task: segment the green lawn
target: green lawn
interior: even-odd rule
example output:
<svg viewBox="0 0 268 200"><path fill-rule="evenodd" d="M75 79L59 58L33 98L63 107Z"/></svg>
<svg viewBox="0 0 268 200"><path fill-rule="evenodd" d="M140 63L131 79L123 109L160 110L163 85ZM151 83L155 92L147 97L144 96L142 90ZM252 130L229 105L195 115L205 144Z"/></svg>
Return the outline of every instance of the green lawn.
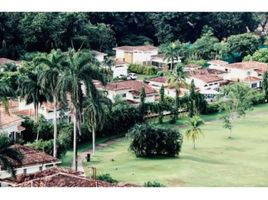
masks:
<svg viewBox="0 0 268 200"><path fill-rule="evenodd" d="M244 118L237 120L233 129L234 139L227 139L229 133L223 128L220 120L207 122L203 127L205 137L201 137L197 144L197 150L193 150L191 141L184 139L182 151L178 158L162 159L150 159L136 158L134 154L128 151L129 141L125 138L119 140L106 147L97 150L96 154L91 163L85 163L87 175L89 175L90 171L89 167L96 166L98 174L109 173L114 178L122 182L136 183L141 185L147 181L158 181L167 186L268 186L268 105L262 105L257 107ZM185 131L181 129L182 134ZM210 120L210 116L206 119ZM175 124L172 128L176 128Z"/></svg>

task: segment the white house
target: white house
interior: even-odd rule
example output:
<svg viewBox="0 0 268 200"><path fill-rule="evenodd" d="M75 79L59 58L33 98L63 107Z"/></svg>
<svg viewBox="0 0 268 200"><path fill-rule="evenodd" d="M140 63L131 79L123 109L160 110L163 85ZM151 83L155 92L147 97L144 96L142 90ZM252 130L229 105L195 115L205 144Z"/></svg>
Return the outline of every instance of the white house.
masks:
<svg viewBox="0 0 268 200"><path fill-rule="evenodd" d="M17 137L18 139L18 134L20 134L24 129L25 128L21 126L23 119L10 112L8 113L2 108L0 108L0 134L4 134L10 138L11 140L16 141Z"/></svg>
<svg viewBox="0 0 268 200"><path fill-rule="evenodd" d="M127 81L121 81L108 83L105 87L100 84L99 82L95 81L95 84L98 89L103 89L107 91L108 93L108 98L109 98L114 102L117 97L118 97L129 102L130 103L134 104L138 104L140 101L140 93L143 87L144 87L146 95L145 102L154 102L157 94L157 91L155 90L150 86L146 84L141 81L135 80L129 80Z"/></svg>
<svg viewBox="0 0 268 200"><path fill-rule="evenodd" d="M11 147L17 150L23 155L23 160L22 158L21 164L14 162L15 167L15 171L17 175L24 174L29 174L38 172L52 167L57 165L61 163L61 161L45 153L26 146L16 144ZM0 164L0 184L2 182L1 179L5 179L6 178L11 177L11 174L9 173L4 169L3 169Z"/></svg>
<svg viewBox="0 0 268 200"><path fill-rule="evenodd" d="M168 96L174 98L176 97L176 91L175 89L170 87L167 82L167 78L165 77L156 77L149 80L149 85L153 88L159 93L162 86L163 84L164 88L164 92L165 96ZM185 88L180 88L180 94L178 95L183 96L184 96L184 95L189 93L189 90Z"/></svg>
<svg viewBox="0 0 268 200"><path fill-rule="evenodd" d="M223 77L224 79L234 81L244 82L248 84L251 88L257 88L261 87L262 81L262 76L265 71L268 71L268 64L260 62L252 61L246 61L244 62L240 62L229 64L222 65L217 66L217 69L226 72L226 73ZM215 70L215 66L209 66L209 68L214 68Z"/></svg>
<svg viewBox="0 0 268 200"><path fill-rule="evenodd" d="M115 65L111 67L111 69L113 73L113 78L115 78L122 75L125 76L129 75L128 74L128 65L127 63L123 61L117 60L116 62L115 60Z"/></svg>
<svg viewBox="0 0 268 200"><path fill-rule="evenodd" d="M94 50L92 50L92 52L95 57L100 63L104 62L105 58L106 55L107 57L107 54L105 53Z"/></svg>
<svg viewBox="0 0 268 200"><path fill-rule="evenodd" d="M209 68L219 70L225 71L225 66L228 65L228 62L220 60L212 60L208 62L209 66Z"/></svg>
<svg viewBox="0 0 268 200"><path fill-rule="evenodd" d="M157 55L152 55L151 58L151 64L160 68L165 68L163 67L169 66L170 68L171 63L171 59L169 62L168 59L165 58L164 54L159 54ZM174 64L181 63L181 58L178 58L180 59L174 61Z"/></svg>
<svg viewBox="0 0 268 200"><path fill-rule="evenodd" d="M151 63L151 57L158 54L158 48L154 46L150 45L144 45L140 46L124 46L113 48L116 52L116 60L124 61L125 62L129 64L142 64L146 65Z"/></svg>

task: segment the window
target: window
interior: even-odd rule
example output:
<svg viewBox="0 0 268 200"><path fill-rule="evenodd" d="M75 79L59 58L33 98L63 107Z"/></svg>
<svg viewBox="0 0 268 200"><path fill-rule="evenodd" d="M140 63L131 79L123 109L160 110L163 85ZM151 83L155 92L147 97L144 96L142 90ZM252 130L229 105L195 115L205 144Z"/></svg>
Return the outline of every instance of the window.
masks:
<svg viewBox="0 0 268 200"><path fill-rule="evenodd" d="M251 84L251 86L252 88L256 88L257 87L257 83L255 83Z"/></svg>
<svg viewBox="0 0 268 200"><path fill-rule="evenodd" d="M250 76L251 72L249 71L248 70L247 75Z"/></svg>
<svg viewBox="0 0 268 200"><path fill-rule="evenodd" d="M212 86L214 84L209 84L209 86Z"/></svg>
<svg viewBox="0 0 268 200"><path fill-rule="evenodd" d="M41 165L39 168L39 171L42 171L43 167Z"/></svg>
<svg viewBox="0 0 268 200"><path fill-rule="evenodd" d="M126 93L123 93L122 96L124 99L126 97Z"/></svg>
<svg viewBox="0 0 268 200"><path fill-rule="evenodd" d="M228 72L228 70L229 69L225 68L225 72Z"/></svg>
<svg viewBox="0 0 268 200"><path fill-rule="evenodd" d="M23 169L23 174L27 174L27 169L25 169L27 168Z"/></svg>
<svg viewBox="0 0 268 200"><path fill-rule="evenodd" d="M204 87L207 87L209 85L205 84Z"/></svg>
<svg viewBox="0 0 268 200"><path fill-rule="evenodd" d="M214 83L214 85L217 85L219 83Z"/></svg>

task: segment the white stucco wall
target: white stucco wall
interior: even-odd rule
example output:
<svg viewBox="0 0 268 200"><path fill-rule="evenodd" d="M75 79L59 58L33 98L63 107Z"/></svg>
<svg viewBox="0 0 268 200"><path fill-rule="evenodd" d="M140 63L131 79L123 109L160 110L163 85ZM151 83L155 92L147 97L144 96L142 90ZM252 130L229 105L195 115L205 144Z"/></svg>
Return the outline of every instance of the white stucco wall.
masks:
<svg viewBox="0 0 268 200"><path fill-rule="evenodd" d="M113 78L115 78L119 76L120 75L122 75L127 76L128 72L128 65L124 64L125 65L120 65L114 66L111 68L113 72Z"/></svg>

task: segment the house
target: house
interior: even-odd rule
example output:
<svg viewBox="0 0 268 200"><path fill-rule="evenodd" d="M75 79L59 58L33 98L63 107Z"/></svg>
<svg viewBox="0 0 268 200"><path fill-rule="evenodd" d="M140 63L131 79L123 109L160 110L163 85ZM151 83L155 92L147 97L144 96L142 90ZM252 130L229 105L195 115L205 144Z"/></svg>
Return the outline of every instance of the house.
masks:
<svg viewBox="0 0 268 200"><path fill-rule="evenodd" d="M8 112L5 111L3 107L0 107L0 134L6 134L12 141L16 141L18 139L19 135L24 129L25 128L21 126L23 119L19 117L10 111Z"/></svg>
<svg viewBox="0 0 268 200"><path fill-rule="evenodd" d="M268 70L268 64L260 62L252 61L246 61L244 62L240 62L218 66L218 69L227 73L224 75L224 79L234 81L243 82L249 85L249 87L253 88L257 88L261 87L262 83L262 77L264 72Z"/></svg>
<svg viewBox="0 0 268 200"><path fill-rule="evenodd" d="M185 71L189 72L190 71L198 70L202 68L203 67L196 64L187 64L185 67Z"/></svg>
<svg viewBox="0 0 268 200"><path fill-rule="evenodd" d="M115 78L123 75L124 76L126 77L128 74L128 64L126 62L118 60L116 60L115 63L115 65L111 67L111 69L113 73L113 78Z"/></svg>
<svg viewBox="0 0 268 200"><path fill-rule="evenodd" d="M150 79L148 84L153 88L159 93L162 86L164 86L164 92L165 96L168 96L174 98L176 97L176 90L168 85L167 81L168 81L166 77L156 77L151 79ZM179 96L184 96L184 95L189 93L189 90L186 88L180 88L180 92Z"/></svg>
<svg viewBox="0 0 268 200"><path fill-rule="evenodd" d="M105 87L100 84L99 82L95 81L95 86L99 89L103 89L107 91L108 93L108 98L109 98L114 102L117 97L122 98L120 99L125 100L132 104L137 105L140 101L140 93L143 87L144 87L146 95L145 102L154 102L157 94L157 91L150 86L146 84L141 81L135 80L130 80L126 81L121 81L108 83Z"/></svg>
<svg viewBox="0 0 268 200"><path fill-rule="evenodd" d="M222 70L225 71L224 68L227 64L228 66L228 62L220 60L212 60L208 62L209 66L209 68L218 70Z"/></svg>
<svg viewBox="0 0 268 200"><path fill-rule="evenodd" d="M92 50L92 52L95 57L100 63L104 62L105 58L107 55L108 54L104 53L94 50Z"/></svg>
<svg viewBox="0 0 268 200"><path fill-rule="evenodd" d="M215 97L215 96L219 94L219 89L224 82L225 84L225 81L223 77L225 73L226 72L214 69L206 68L207 69L202 69L191 71L189 73L189 77L185 79L187 83L190 84L192 80L194 81L195 85L200 91L199 90L200 93L205 95L206 99L209 101L213 100Z"/></svg>
<svg viewBox="0 0 268 200"><path fill-rule="evenodd" d="M15 171L17 175L25 174L23 175L25 175L38 172L48 168L52 167L61 163L61 161L56 158L49 155L45 153L23 145L16 144L11 147L17 150L23 155L23 160L22 158L21 164L17 163L14 160ZM10 178L11 176L8 172L3 169L1 169L1 164L0 166L0 179Z"/></svg>
<svg viewBox="0 0 268 200"><path fill-rule="evenodd" d="M157 55L152 55L151 58L151 63L152 65L160 68L164 68L168 66L169 69L171 66L171 59L169 62L168 59L165 58L164 54L159 54ZM179 59L174 61L174 64L181 63L181 59L179 57Z"/></svg>
<svg viewBox="0 0 268 200"><path fill-rule="evenodd" d="M123 46L114 48L112 49L116 51L116 60L124 61L125 62L129 64L138 64L147 65L151 63L151 57L158 54L158 48L154 46L150 45L142 45L140 46Z"/></svg>

